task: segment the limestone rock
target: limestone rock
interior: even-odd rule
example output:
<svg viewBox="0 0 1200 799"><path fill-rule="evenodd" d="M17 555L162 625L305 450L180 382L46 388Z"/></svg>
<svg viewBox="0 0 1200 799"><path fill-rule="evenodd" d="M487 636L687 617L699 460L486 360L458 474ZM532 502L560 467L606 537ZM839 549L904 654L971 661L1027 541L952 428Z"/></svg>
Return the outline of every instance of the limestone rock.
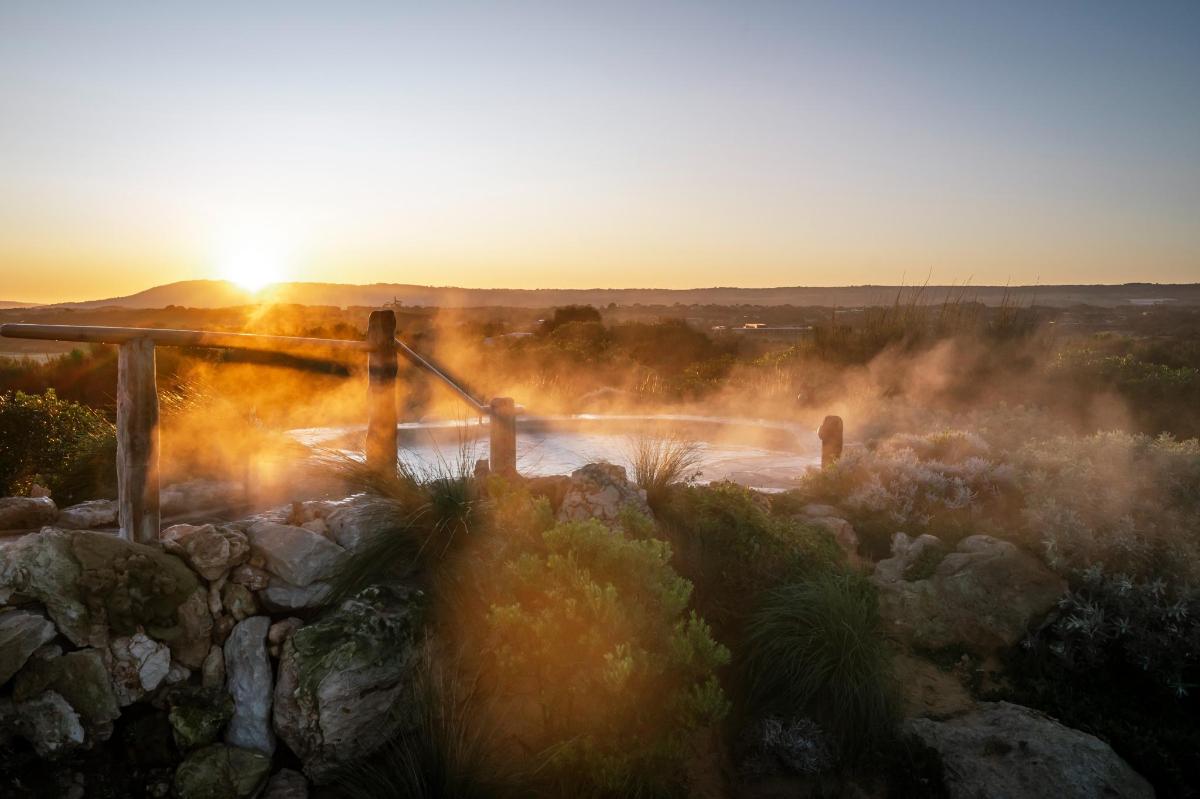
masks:
<svg viewBox="0 0 1200 799"><path fill-rule="evenodd" d="M65 529L90 529L110 527L116 527L118 523L118 503L114 500L99 499L85 502L70 506L62 510L54 523L57 527Z"/></svg>
<svg viewBox="0 0 1200 799"><path fill-rule="evenodd" d="M50 497L2 497L0 501L0 530L35 530L54 523L58 515L58 508Z"/></svg>
<svg viewBox="0 0 1200 799"><path fill-rule="evenodd" d="M981 534L961 540L957 549L941 558L930 568L915 568L924 552L934 551L934 544L918 546L903 540L897 557L879 562L872 580L879 589L880 614L889 633L909 645L934 650L957 645L982 655L1017 644L1030 624L1051 610L1066 590L1066 583L1033 557L1007 542ZM906 573L919 579L906 579Z"/></svg>
<svg viewBox="0 0 1200 799"><path fill-rule="evenodd" d="M106 740L112 735L112 724L120 714L119 706L102 653L94 649L84 649L62 655L32 658L14 681L13 696L16 701L25 702L50 691L62 697L78 715L89 742Z"/></svg>
<svg viewBox="0 0 1200 799"><path fill-rule="evenodd" d="M326 604L331 592L330 584L323 582L316 582L304 587L295 586L277 578L272 578L269 586L257 594L265 610L274 613L284 613L322 607Z"/></svg>
<svg viewBox="0 0 1200 799"><path fill-rule="evenodd" d="M308 799L308 783L302 773L289 769L284 769L271 777L262 799Z"/></svg>
<svg viewBox="0 0 1200 799"><path fill-rule="evenodd" d="M202 686L207 688L224 686L225 678L224 654L221 646L213 644L201 667L201 674Z"/></svg>
<svg viewBox="0 0 1200 799"><path fill-rule="evenodd" d="M267 587L272 579L270 573L247 564L233 568L229 578L231 582L247 587L252 591L259 591Z"/></svg>
<svg viewBox="0 0 1200 799"><path fill-rule="evenodd" d="M906 653L897 653L893 659L893 667L896 683L899 687L903 703L903 713L905 717L922 717L938 719L948 718L966 712L974 707L975 703L970 694L956 675L943 670L928 660Z"/></svg>
<svg viewBox="0 0 1200 799"><path fill-rule="evenodd" d="M230 569L247 561L250 554L250 545L245 534L231 526L177 524L162 531L160 539L165 550L181 557L197 572L207 580L214 581Z"/></svg>
<svg viewBox="0 0 1200 799"><path fill-rule="evenodd" d="M177 799L246 799L256 795L264 784L270 771L271 762L269 757L260 753L219 744L214 744L192 751L176 771L173 786Z"/></svg>
<svg viewBox="0 0 1200 799"><path fill-rule="evenodd" d="M208 607L206 590L199 586L177 609L176 616L178 623L175 627L159 630L160 637L168 643L175 658L182 664L190 668L200 668L212 642L213 619Z"/></svg>
<svg viewBox="0 0 1200 799"><path fill-rule="evenodd" d="M1125 799L1152 799L1154 789L1104 742L1081 731L1070 729L1048 716L1025 707L1002 702L980 704L977 710L947 721L910 719L904 729L940 755L944 770L944 785L951 799L1012 799L1022 797L1055 797L1059 799L1091 799L1095 797L1121 797Z"/></svg>
<svg viewBox="0 0 1200 799"><path fill-rule="evenodd" d="M54 624L41 616L23 611L0 612L0 686L5 683L22 668L33 653L56 636L56 630Z"/></svg>
<svg viewBox="0 0 1200 799"><path fill-rule="evenodd" d="M358 494L347 498L336 503L332 503L325 521L329 535L342 547L351 551L357 550L373 536L396 524L398 519L404 518L404 513L395 503L386 499L362 494Z"/></svg>
<svg viewBox="0 0 1200 799"><path fill-rule="evenodd" d="M229 692L234 702L234 711L226 732L225 740L228 745L261 752L268 755L274 753L275 739L271 724L271 711L273 696L273 681L272 670L266 647L266 640L270 625L270 617L258 616L244 620L235 626L224 646L225 664Z"/></svg>
<svg viewBox="0 0 1200 799"><path fill-rule="evenodd" d="M857 563L859 540L856 532L851 524L843 518L835 516L813 516L809 515L801 518L805 523L826 529L834 538L839 547L847 556L851 563ZM828 506L807 506L811 508Z"/></svg>
<svg viewBox="0 0 1200 799"><path fill-rule="evenodd" d="M330 778L341 763L369 755L401 730L415 725L414 712L406 692L414 677L420 656L415 642L421 623L421 597L418 591L397 587L371 587L341 604L334 612L295 631L283 646L275 694L274 723L277 733L303 761L306 774L319 783Z"/></svg>
<svg viewBox="0 0 1200 799"><path fill-rule="evenodd" d="M256 614L258 610L258 605L253 593L246 587L237 583L227 583L222 590L222 604L225 610L238 622Z"/></svg>
<svg viewBox="0 0 1200 799"><path fill-rule="evenodd" d="M182 483L174 484L163 487L160 492L160 510L164 517L187 513L224 508L241 502L245 496L242 485L236 482L196 479Z"/></svg>
<svg viewBox="0 0 1200 799"><path fill-rule="evenodd" d="M154 547L133 543L108 534L90 531L66 531L49 528L0 547L0 590L41 602L60 631L78 646L107 646L110 628L119 635L130 635L142 627L153 635L169 635L178 624L176 610L199 586L196 576L181 560Z"/></svg>
<svg viewBox="0 0 1200 799"><path fill-rule="evenodd" d="M125 636L113 639L109 647L108 667L119 704L123 707L139 700L148 692L155 690L164 681L171 667L170 651L167 646L155 641L142 633L137 633L132 636Z"/></svg>
<svg viewBox="0 0 1200 799"><path fill-rule="evenodd" d="M32 744L39 757L52 758L83 745L86 737L79 715L61 695L52 691L48 691L29 701L14 703L18 733Z"/></svg>
<svg viewBox="0 0 1200 799"><path fill-rule="evenodd" d="M174 741L181 751L187 751L216 742L222 726L228 722L233 713L233 700L225 691L218 689L193 689L177 690L171 699L168 717Z"/></svg>
<svg viewBox="0 0 1200 799"><path fill-rule="evenodd" d="M591 463L572 472L570 482L557 515L559 521L582 521L595 518L610 526L618 525L622 509L629 507L649 517L651 512L646 500L645 491L628 481L624 467L607 463Z"/></svg>
<svg viewBox="0 0 1200 799"><path fill-rule="evenodd" d="M316 581L328 579L342 563L346 556L345 550L320 535L296 526L259 522L249 528L248 535L252 549L263 557L268 571L295 586L305 587Z"/></svg>
<svg viewBox="0 0 1200 799"><path fill-rule="evenodd" d="M291 635L304 624L301 620L293 616L272 624L268 633L269 650L272 656L277 657L281 654L281 647Z"/></svg>

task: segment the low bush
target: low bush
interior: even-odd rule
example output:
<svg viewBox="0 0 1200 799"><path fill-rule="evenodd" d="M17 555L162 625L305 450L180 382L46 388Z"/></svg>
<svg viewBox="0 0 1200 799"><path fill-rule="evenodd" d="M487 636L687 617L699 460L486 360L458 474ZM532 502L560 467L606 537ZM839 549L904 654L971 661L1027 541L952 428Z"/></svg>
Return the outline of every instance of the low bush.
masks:
<svg viewBox="0 0 1200 799"><path fill-rule="evenodd" d="M714 640L702 618L686 611L692 586L669 566L670 546L659 540L634 540L593 520L556 525L544 531L538 546L515 545L480 583L489 603L484 650L494 656L496 694L506 726L523 751L532 753L533 784L547 796L662 796L679 794L684 784L682 771L689 740L697 729L717 722L729 709L714 672L730 658L728 652Z"/></svg>
<svg viewBox="0 0 1200 799"><path fill-rule="evenodd" d="M76 403L63 400L51 389L40 395L18 391L0 395L0 495L25 494L34 482L46 485L59 500L70 494L69 499L90 499L91 490L102 491L115 480L115 460L104 462L96 453L106 451L110 442L115 443L113 425L98 411Z"/></svg>
<svg viewBox="0 0 1200 799"><path fill-rule="evenodd" d="M690 480L698 476L698 467L701 462L701 452L698 444L692 440L670 435L643 435L632 438L628 445L628 456L636 484L646 491L648 503L653 507L660 507L667 496L668 487L673 484Z"/></svg>
<svg viewBox="0 0 1200 799"><path fill-rule="evenodd" d="M703 614L721 629L736 627L763 590L843 565L844 557L828 530L807 525L795 519L772 516L765 497L734 483L723 482L704 486L676 487L660 514L676 552L676 562L681 572L696 584L696 603Z"/></svg>
<svg viewBox="0 0 1200 799"><path fill-rule="evenodd" d="M896 723L898 706L890 668L890 653L882 637L874 588L861 576L847 572L822 574L810 580L783 585L767 592L761 604L750 614L739 658L743 664L748 711L755 716L809 717L831 736L839 755L849 760L889 741Z"/></svg>

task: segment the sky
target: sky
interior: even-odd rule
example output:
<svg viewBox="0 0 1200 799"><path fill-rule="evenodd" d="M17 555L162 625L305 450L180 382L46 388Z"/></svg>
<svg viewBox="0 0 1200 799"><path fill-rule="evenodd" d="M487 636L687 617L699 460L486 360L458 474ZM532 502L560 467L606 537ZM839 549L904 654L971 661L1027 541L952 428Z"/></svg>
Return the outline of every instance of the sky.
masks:
<svg viewBox="0 0 1200 799"><path fill-rule="evenodd" d="M248 284L274 279L502 287L683 287L932 283L1028 284L1200 281L1200 2L1027 2L538 2L31 2L3 0L0 4L0 299L45 302L114 296L177 280L231 277Z"/></svg>

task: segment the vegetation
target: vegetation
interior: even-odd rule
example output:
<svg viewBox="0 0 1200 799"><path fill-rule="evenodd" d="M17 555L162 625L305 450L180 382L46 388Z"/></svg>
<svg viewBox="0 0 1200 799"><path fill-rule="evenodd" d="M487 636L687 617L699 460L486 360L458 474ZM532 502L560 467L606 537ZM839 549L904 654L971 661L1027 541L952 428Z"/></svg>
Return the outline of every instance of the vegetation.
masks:
<svg viewBox="0 0 1200 799"><path fill-rule="evenodd" d="M33 395L18 391L0 395L0 496L27 493L34 483L42 484L56 493L70 494L81 490L80 485L101 480L92 469L114 437L112 424L100 413L77 403L60 399L52 388L41 394Z"/></svg>
<svg viewBox="0 0 1200 799"><path fill-rule="evenodd" d="M647 499L651 507L659 507L667 497L669 486L694 479L698 474L698 467L702 461L699 445L694 441L675 435L643 435L631 438L629 446L629 457L635 483L647 492Z"/></svg>
<svg viewBox="0 0 1200 799"><path fill-rule="evenodd" d="M805 581L783 585L768 592L748 620L742 651L749 709L754 715L810 718L831 735L841 755L854 757L888 742L894 732L898 706L890 669L890 653L882 639L874 589L864 578L852 573L827 573Z"/></svg>

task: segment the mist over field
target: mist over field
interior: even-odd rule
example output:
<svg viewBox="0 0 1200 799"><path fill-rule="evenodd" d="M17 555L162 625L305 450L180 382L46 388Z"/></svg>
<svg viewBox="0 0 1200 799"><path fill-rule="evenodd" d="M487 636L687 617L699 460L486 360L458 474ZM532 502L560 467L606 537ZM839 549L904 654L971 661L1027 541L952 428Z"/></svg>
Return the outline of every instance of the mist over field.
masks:
<svg viewBox="0 0 1200 799"><path fill-rule="evenodd" d="M1200 5L1193 3L698 2L457 4L5 1L0 10L0 799L1200 799Z"/></svg>

